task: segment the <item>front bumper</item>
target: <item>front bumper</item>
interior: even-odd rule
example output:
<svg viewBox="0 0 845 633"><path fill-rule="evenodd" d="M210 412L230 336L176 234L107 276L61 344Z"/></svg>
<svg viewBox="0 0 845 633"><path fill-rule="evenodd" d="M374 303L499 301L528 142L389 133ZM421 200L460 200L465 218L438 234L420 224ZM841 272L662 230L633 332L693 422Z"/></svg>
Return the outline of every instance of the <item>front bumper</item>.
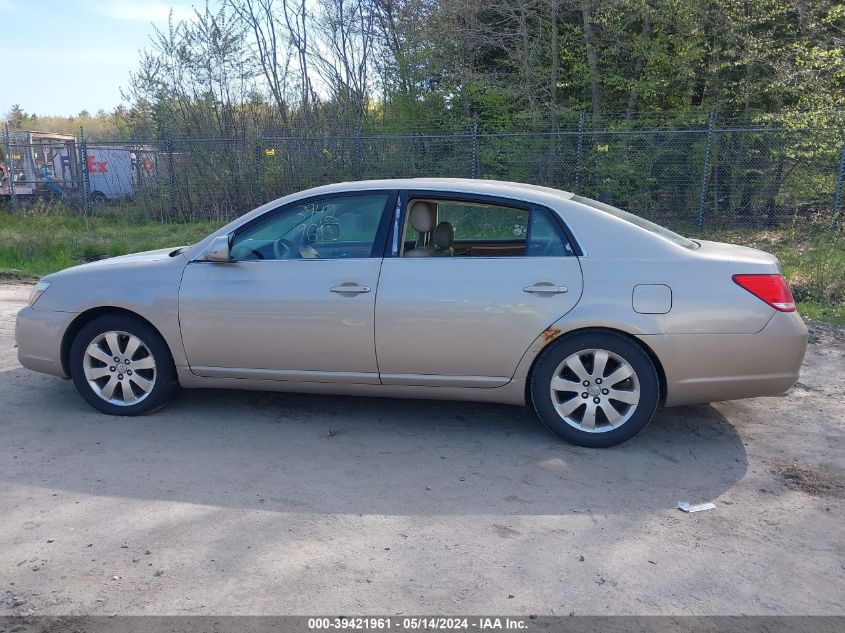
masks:
<svg viewBox="0 0 845 633"><path fill-rule="evenodd" d="M666 376L666 406L671 406L783 394L797 381L807 346L808 334L805 324L797 313L776 312L763 329L754 334L684 334L641 336L641 340L651 348L661 362Z"/></svg>
<svg viewBox="0 0 845 633"><path fill-rule="evenodd" d="M18 312L16 320L15 337L18 350L18 357L20 364L31 370L63 377L68 377L61 363L61 349L63 336L70 324L77 315L76 313L39 310L31 307L24 307Z"/></svg>

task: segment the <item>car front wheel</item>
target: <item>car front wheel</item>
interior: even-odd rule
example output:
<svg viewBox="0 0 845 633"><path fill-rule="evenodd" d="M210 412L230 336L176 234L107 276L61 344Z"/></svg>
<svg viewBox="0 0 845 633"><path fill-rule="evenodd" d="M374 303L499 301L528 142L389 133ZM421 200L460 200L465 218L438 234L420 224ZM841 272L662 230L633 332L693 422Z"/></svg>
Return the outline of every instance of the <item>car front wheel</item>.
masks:
<svg viewBox="0 0 845 633"><path fill-rule="evenodd" d="M84 325L74 338L70 351L70 373L78 392L93 407L107 414L128 416L145 414L157 409L171 399L177 388L175 370L167 345L155 329L140 319L127 315L103 315Z"/></svg>
<svg viewBox="0 0 845 633"><path fill-rule="evenodd" d="M660 384L654 364L646 352L635 342L622 335L604 331L591 332L587 331L562 338L543 351L532 372L530 390L533 405L540 419L550 430L563 439L574 444L587 447L609 447L628 440L644 428L652 418L659 402Z"/></svg>

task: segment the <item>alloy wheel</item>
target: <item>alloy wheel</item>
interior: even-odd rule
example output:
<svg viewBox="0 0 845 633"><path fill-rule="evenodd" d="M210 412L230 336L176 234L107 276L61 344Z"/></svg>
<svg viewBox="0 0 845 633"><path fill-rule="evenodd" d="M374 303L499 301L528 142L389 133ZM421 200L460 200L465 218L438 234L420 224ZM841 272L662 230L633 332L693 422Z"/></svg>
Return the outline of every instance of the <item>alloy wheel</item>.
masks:
<svg viewBox="0 0 845 633"><path fill-rule="evenodd" d="M552 376L550 387L552 403L559 416L569 425L578 430L593 433L607 432L620 427L632 417L640 400L640 384L636 372L630 363L616 353L602 349L587 349L571 354L558 365Z"/></svg>
<svg viewBox="0 0 845 633"><path fill-rule="evenodd" d="M129 406L137 404L147 398L154 388L156 379L156 362L147 344L135 335L122 331L109 331L98 335L86 347L83 359L83 369L85 377L93 392L105 401L118 406Z"/></svg>

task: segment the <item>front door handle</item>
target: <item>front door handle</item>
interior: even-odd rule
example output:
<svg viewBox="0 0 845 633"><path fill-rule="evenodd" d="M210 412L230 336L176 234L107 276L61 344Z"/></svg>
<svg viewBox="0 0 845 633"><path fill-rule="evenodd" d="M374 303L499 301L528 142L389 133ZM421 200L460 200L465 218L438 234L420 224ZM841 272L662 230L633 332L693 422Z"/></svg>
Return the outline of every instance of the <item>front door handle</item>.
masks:
<svg viewBox="0 0 845 633"><path fill-rule="evenodd" d="M372 287L364 285L363 286L352 282L347 282L330 288L331 292L344 295L347 294L354 295L372 292Z"/></svg>
<svg viewBox="0 0 845 633"><path fill-rule="evenodd" d="M538 294L560 294L568 292L568 287L554 285L550 282L539 282L535 284L524 288L523 291L527 293Z"/></svg>

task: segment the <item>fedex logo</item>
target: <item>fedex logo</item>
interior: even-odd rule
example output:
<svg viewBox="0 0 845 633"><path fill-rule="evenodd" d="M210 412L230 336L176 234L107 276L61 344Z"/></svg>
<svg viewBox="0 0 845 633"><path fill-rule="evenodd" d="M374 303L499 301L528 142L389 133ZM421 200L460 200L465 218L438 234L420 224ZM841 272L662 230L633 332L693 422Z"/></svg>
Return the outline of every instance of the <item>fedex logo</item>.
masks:
<svg viewBox="0 0 845 633"><path fill-rule="evenodd" d="M92 155L87 155L87 173L108 173L107 161L100 162L96 160L96 156Z"/></svg>

